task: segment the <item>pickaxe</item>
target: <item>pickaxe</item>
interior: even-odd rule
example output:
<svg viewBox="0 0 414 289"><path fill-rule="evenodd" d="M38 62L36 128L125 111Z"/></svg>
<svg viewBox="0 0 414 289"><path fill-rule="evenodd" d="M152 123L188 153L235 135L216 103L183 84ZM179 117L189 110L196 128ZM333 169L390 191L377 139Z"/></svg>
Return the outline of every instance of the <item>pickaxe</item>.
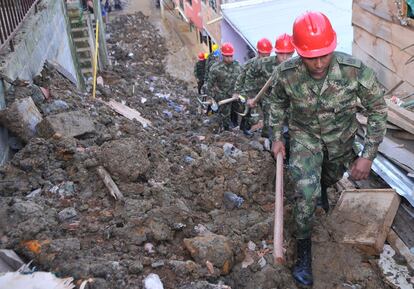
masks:
<svg viewBox="0 0 414 289"><path fill-rule="evenodd" d="M237 95L230 98L221 100L218 102L217 102L212 98L209 99L211 100L204 101L200 100L197 96L197 99L199 102L203 107L208 107L209 105L214 112L218 111L219 106L229 103L239 100L239 99L243 100L245 99L238 95ZM205 94L204 96L206 96Z"/></svg>
<svg viewBox="0 0 414 289"><path fill-rule="evenodd" d="M241 116L246 116L249 112L251 108L256 106L259 101L261 100L265 93L271 85L272 83L272 77L270 77L265 84L253 99L249 99L246 104L245 107L245 109L243 113L240 113L236 112Z"/></svg>

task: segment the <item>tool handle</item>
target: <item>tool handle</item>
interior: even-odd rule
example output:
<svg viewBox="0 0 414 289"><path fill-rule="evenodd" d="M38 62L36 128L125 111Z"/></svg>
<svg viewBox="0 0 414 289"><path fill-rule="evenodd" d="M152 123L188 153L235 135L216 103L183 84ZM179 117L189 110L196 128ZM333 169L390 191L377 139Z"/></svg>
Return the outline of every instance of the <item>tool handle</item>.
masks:
<svg viewBox="0 0 414 289"><path fill-rule="evenodd" d="M265 84L254 98L253 100L254 104L257 104L261 99L269 87L271 86L272 82L272 75L267 81Z"/></svg>
<svg viewBox="0 0 414 289"><path fill-rule="evenodd" d="M239 99L238 95L237 97L233 97L219 101L218 104L219 106L222 105L235 101L237 101Z"/></svg>
<svg viewBox="0 0 414 289"><path fill-rule="evenodd" d="M283 158L282 153L278 153L276 157L276 168L275 203L275 208L274 231L274 240L273 242L274 246L273 255L275 263L280 264L284 263L285 259L284 260L283 247Z"/></svg>

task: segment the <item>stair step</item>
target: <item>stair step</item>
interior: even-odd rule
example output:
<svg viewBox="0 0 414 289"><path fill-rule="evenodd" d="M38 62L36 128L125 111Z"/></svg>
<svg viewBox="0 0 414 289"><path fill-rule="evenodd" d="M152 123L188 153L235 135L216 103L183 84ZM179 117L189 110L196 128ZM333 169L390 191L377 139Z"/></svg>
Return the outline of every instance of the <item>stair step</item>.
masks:
<svg viewBox="0 0 414 289"><path fill-rule="evenodd" d="M82 47L76 48L76 51L79 52L85 52L90 51L90 47L89 46L87 47Z"/></svg>
<svg viewBox="0 0 414 289"><path fill-rule="evenodd" d="M86 31L89 29L86 27L75 27L70 30L73 32L79 32Z"/></svg>
<svg viewBox="0 0 414 289"><path fill-rule="evenodd" d="M72 39L76 42L79 42L88 41L89 37L76 37Z"/></svg>
<svg viewBox="0 0 414 289"><path fill-rule="evenodd" d="M89 68L82 68L81 70L82 74L90 73L94 72L93 71L92 67L87 67Z"/></svg>

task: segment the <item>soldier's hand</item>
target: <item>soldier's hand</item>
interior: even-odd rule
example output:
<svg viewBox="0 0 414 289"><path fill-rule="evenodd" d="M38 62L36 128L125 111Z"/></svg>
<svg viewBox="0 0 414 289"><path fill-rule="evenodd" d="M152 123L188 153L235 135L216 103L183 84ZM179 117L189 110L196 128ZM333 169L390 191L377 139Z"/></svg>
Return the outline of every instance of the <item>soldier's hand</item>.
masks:
<svg viewBox="0 0 414 289"><path fill-rule="evenodd" d="M371 168L372 162L371 160L359 157L354 162L351 167L351 177L355 180L360 180L367 179L369 175Z"/></svg>
<svg viewBox="0 0 414 289"><path fill-rule="evenodd" d="M253 108L257 106L257 104L252 100L254 99L248 99L247 102L248 107Z"/></svg>
<svg viewBox="0 0 414 289"><path fill-rule="evenodd" d="M283 159L285 159L285 154L286 156L285 150L285 146L283 142L281 141L275 141L277 142L273 142L272 147L272 151L274 155L274 157L276 157L278 153L282 153Z"/></svg>

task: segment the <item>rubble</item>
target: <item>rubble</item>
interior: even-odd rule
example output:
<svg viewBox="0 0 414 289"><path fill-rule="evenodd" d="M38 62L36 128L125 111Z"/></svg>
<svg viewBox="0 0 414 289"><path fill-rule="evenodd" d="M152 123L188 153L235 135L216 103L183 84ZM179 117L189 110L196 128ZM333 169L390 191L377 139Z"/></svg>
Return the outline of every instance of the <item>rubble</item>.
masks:
<svg viewBox="0 0 414 289"><path fill-rule="evenodd" d="M34 102L48 125L41 137L32 136L9 162L0 168L0 229L2 233L0 244L2 248L13 248L22 258L32 260L35 266L63 276L70 276L79 282L89 280L86 288L143 288L147 277L156 275L164 288L197 288L201 289L226 288L295 288L289 269L293 261L291 204L286 202L285 234L287 262L286 266L274 265L269 247L251 249L251 259L245 267L246 248L250 241L256 244L268 244L272 237L274 160L270 153L263 150L260 143L247 138L238 130L217 134L217 127L212 119L197 113L197 103L192 84L176 79L165 72L164 56L168 51L163 39L143 14L114 17L106 27L109 34L108 47L113 66L100 73L103 81L98 86L97 97L106 102L113 100L130 108L152 123L147 128L134 118L128 118L118 113L101 101L90 100L88 95L77 90L73 84L48 64L34 81L36 85L49 90L49 95ZM371 282L376 289L388 288L373 269L364 267L364 271L330 273L317 288L335 288L335 284L346 281L365 285ZM328 239L328 245L317 247L320 263L315 263L315 269L318 273L326 269L327 259L332 267L342 263L321 249L328 246L332 253L338 244ZM123 196L123 201L115 201L96 170L101 167L106 170ZM352 248L341 253L349 268L357 268L367 265ZM7 103L33 96L32 89L19 87L9 93ZM240 207L231 210L225 207L224 192L232 192L244 200ZM60 108L51 107L58 103L62 104ZM287 193L286 199L293 197ZM169 112L166 118L163 111Z"/></svg>

